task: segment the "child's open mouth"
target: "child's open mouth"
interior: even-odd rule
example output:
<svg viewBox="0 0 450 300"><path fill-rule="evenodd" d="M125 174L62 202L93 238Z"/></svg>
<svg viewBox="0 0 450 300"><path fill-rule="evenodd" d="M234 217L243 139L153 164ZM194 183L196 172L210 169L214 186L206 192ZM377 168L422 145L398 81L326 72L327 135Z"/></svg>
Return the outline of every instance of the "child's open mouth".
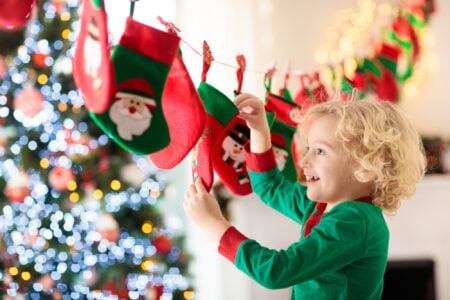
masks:
<svg viewBox="0 0 450 300"><path fill-rule="evenodd" d="M314 182L320 179L319 177L313 176L305 176L308 183L309 182Z"/></svg>

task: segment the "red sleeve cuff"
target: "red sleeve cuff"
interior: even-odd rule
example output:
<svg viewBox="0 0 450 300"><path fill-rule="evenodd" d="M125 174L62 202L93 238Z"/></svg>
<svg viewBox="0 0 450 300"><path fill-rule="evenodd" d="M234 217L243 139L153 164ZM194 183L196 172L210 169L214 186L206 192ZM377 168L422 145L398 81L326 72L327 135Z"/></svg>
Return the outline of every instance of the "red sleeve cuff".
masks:
<svg viewBox="0 0 450 300"><path fill-rule="evenodd" d="M218 249L219 253L229 260L234 264L237 251L242 241L249 239L234 227L230 226L225 232L222 236L220 240Z"/></svg>
<svg viewBox="0 0 450 300"><path fill-rule="evenodd" d="M273 150L272 148L262 153L254 153L250 152L250 146L248 142L245 146L245 150L246 166L248 170L256 172L265 172L269 171L273 169L277 166Z"/></svg>

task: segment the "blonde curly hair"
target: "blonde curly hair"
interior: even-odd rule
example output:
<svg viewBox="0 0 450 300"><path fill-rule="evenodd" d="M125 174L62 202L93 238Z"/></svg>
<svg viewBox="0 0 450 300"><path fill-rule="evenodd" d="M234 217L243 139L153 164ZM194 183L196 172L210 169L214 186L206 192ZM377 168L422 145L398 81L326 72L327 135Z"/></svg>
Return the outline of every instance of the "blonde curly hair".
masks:
<svg viewBox="0 0 450 300"><path fill-rule="evenodd" d="M313 106L301 119L295 118L300 127L313 118L324 116L337 118L338 122L335 135L342 143L344 148L356 164L354 171L355 179L364 182L364 174L372 174L374 178L374 204L380 207L387 213L395 213L400 206L401 200L415 194L416 186L425 173L426 163L424 152L420 137L409 119L393 103L369 99L345 101L338 98Z"/></svg>

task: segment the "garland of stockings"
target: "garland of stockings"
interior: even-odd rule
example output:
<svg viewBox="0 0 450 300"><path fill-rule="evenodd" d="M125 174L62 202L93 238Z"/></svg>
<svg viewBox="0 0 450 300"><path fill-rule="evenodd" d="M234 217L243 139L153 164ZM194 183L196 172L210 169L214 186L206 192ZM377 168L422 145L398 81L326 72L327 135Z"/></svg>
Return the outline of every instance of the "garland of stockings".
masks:
<svg viewBox="0 0 450 300"><path fill-rule="evenodd" d="M203 48L203 64L202 81L196 89L185 66L180 52L178 30L173 24L160 19L167 29L163 31L140 23L129 17L119 43L110 51L108 40L107 17L103 0L82 0L81 24L73 64L74 81L84 97L84 103L95 123L119 145L130 152L141 155L148 155L155 165L162 169L172 169L192 151L192 179L201 178L208 190L212 188L215 174L220 177L225 186L236 195L246 195L252 193L243 152L244 145L249 139L249 129L244 121L238 117L238 110L231 100L220 91L206 81L207 73L214 58L205 41ZM372 91L380 99L397 103L401 84L410 77L421 50L419 36L434 9L433 0L412 0L401 6L401 11L388 28L389 33L377 46L372 57L364 57L358 60L358 66L353 74L338 73L339 66L332 70L341 83L337 88L350 98L355 88L361 97ZM272 78L276 70L273 66L263 77L266 90L265 104L268 120L271 125L271 138L278 166L289 180L298 180L301 175L296 168L296 155L294 139L295 126L290 117L294 112L304 113L314 104L326 101L330 98L318 72L300 75L301 88L293 98L287 87L288 72L286 76L283 88L274 94L271 89ZM15 9L20 16L11 21L10 10L3 7L0 11L8 14L0 13L0 28L20 28L27 20L27 14ZM237 58L238 88L234 91L235 95L240 94L245 70L245 58L240 54ZM16 6L18 2L7 0L2 5ZM29 10L34 1L28 0L26 6Z"/></svg>

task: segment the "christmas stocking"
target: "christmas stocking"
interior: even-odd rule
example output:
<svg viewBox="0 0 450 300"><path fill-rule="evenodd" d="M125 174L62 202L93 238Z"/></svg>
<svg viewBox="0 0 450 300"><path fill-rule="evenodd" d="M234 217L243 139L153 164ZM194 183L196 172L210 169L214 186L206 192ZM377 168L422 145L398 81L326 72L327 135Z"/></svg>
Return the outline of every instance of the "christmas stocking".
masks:
<svg viewBox="0 0 450 300"><path fill-rule="evenodd" d="M265 106L266 110L275 113L277 119L286 124L295 128L298 125L290 118L292 110L299 109L298 105L294 103L290 102L279 96L275 95L271 93L266 93L266 101Z"/></svg>
<svg viewBox="0 0 450 300"><path fill-rule="evenodd" d="M400 54L400 50L398 47L390 45L386 43L382 43L376 55L376 59L381 62L383 66L393 74L395 75L397 71L397 65Z"/></svg>
<svg viewBox="0 0 450 300"><path fill-rule="evenodd" d="M393 22L392 27L391 38L394 42L398 44L402 50L399 58L397 70L397 78L403 81L409 78L412 74L413 64L417 59L420 49L418 38L416 33L410 22L404 17L399 17Z"/></svg>
<svg viewBox="0 0 450 300"><path fill-rule="evenodd" d="M313 103L316 104L328 101L329 99L329 95L323 83L321 82L320 77L318 72L315 72L312 77L312 81L310 86L309 87L310 91L311 91Z"/></svg>
<svg viewBox="0 0 450 300"><path fill-rule="evenodd" d="M275 119L271 128L271 139L274 153L277 164L278 169L283 173L286 179L290 180L294 182L297 180L297 175L294 163L292 152L292 144L293 136L295 132L295 128L287 125L276 119Z"/></svg>
<svg viewBox="0 0 450 300"><path fill-rule="evenodd" d="M30 18L32 14L32 10L35 0L23 0L19 1L15 0L2 0L0 3L0 30L11 31L16 31L22 29L26 25Z"/></svg>
<svg viewBox="0 0 450 300"><path fill-rule="evenodd" d="M108 108L114 93L113 89L114 81L113 67L110 57L110 49L108 40L107 19L103 0L83 0L80 29L73 63L73 74L76 85L80 90L84 97L84 101L87 109L97 114L105 112Z"/></svg>
<svg viewBox="0 0 450 300"><path fill-rule="evenodd" d="M253 191L252 190L248 174L246 169L246 165L244 153L244 144L250 139L250 131L244 120L239 118L236 113L234 116L228 113L232 118L218 138L212 150L212 156L213 168L226 186L234 193L241 196L249 194Z"/></svg>
<svg viewBox="0 0 450 300"><path fill-rule="evenodd" d="M189 152L194 146L200 137L204 129L206 116L204 107L199 95L194 86L183 61L180 54L175 59L170 70L162 99L162 108L169 128L170 142L168 146L161 150L150 155L150 158L157 167L163 169L170 169L176 166Z"/></svg>
<svg viewBox="0 0 450 300"><path fill-rule="evenodd" d="M288 88L288 82L291 76L291 72L290 61L287 65L285 73L284 72L283 86L279 91L279 95L286 100L286 101L291 103L294 102L290 91Z"/></svg>
<svg viewBox="0 0 450 300"><path fill-rule="evenodd" d="M302 111L306 112L310 105L312 96L308 88L306 87L311 83L311 79L307 74L303 74L299 76L300 82L300 89L295 98L294 101L296 103L301 107Z"/></svg>
<svg viewBox="0 0 450 300"><path fill-rule="evenodd" d="M370 84L379 99L389 101L394 103L398 101L399 93L397 82L394 74L389 70L379 61L375 60L376 61L367 61L366 65L368 72L367 77Z"/></svg>
<svg viewBox="0 0 450 300"><path fill-rule="evenodd" d="M115 96L108 110L102 114L89 113L98 126L107 133L115 142L128 151L138 154L149 154L160 150L167 146L170 140L168 128L162 109L161 99L171 65L177 54L180 40L178 36L158 30L128 18L125 30L118 45L114 48L112 56L115 69L117 86Z"/></svg>
<svg viewBox="0 0 450 300"><path fill-rule="evenodd" d="M293 103L294 101L292 97L291 93L289 89L285 87L285 88L280 89L279 94L282 98L283 98L289 103Z"/></svg>
<svg viewBox="0 0 450 300"><path fill-rule="evenodd" d="M367 79L363 66L361 66L357 68L357 70L350 76L345 76L342 78L341 87L342 93L343 91L348 98L346 99L350 99L354 89L358 90L358 99L364 99L366 95L368 87Z"/></svg>
<svg viewBox="0 0 450 300"><path fill-rule="evenodd" d="M214 87L205 82L201 82L198 88L198 91L207 113L206 120L203 132L192 152L192 173L194 181L198 178L201 178L206 189L209 191L212 186L214 181L212 156L213 147L217 142L219 137L224 130L226 125L237 115L238 111L235 105L222 93Z"/></svg>
<svg viewBox="0 0 450 300"><path fill-rule="evenodd" d="M329 98L328 92L323 84L320 80L318 72L315 72L312 77L305 74L300 76L301 84L301 88L294 101L301 106L302 114L306 113L312 105L324 102L328 100Z"/></svg>

